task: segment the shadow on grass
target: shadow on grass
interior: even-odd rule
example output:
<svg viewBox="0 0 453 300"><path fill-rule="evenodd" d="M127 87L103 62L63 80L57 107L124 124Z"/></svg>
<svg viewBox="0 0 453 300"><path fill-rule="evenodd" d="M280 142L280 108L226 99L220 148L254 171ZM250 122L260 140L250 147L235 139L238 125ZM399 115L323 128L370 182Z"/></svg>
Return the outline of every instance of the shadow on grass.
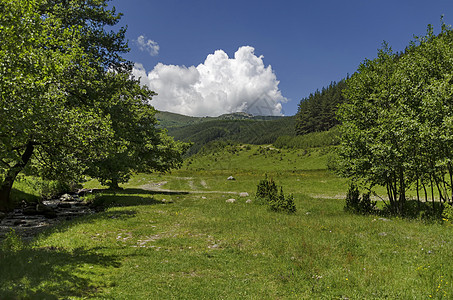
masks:
<svg viewBox="0 0 453 300"><path fill-rule="evenodd" d="M153 195L186 195L190 193L186 192L179 192L157 191L152 191L143 189L133 188L127 188L129 189L117 190L113 191L108 189L104 190L97 190L97 196L94 202L95 206L112 207L134 206L164 204L162 201L154 199Z"/></svg>
<svg viewBox="0 0 453 300"><path fill-rule="evenodd" d="M91 275L93 268L99 267L106 268L116 268L120 267L119 258L112 255L107 256L96 252L99 248L94 248L87 250L80 248L74 250L70 252L51 247L39 248L34 249L28 247L24 249L16 251L6 251L0 252L0 299L66 299L70 297L78 297L89 298L98 294L102 288L106 286L105 282L94 282L86 275ZM89 264L89 269L85 264Z"/></svg>
<svg viewBox="0 0 453 300"><path fill-rule="evenodd" d="M89 298L98 296L102 293L102 289L110 284L101 274L96 274L96 270L112 268L119 268L122 258L118 256L101 254L100 248L78 248L72 251L51 247L33 248L28 245L19 250L13 251L0 250L0 299L66 299L72 297ZM165 204L161 201L154 199L154 195L162 194L167 195L179 195L184 193L174 193L151 191L140 189L127 189L119 191L99 190L94 200L107 207L126 207L122 209L107 210L66 221L47 229L39 234L44 238L56 232L63 232L78 224L95 223L101 220L111 220L115 222L134 218L138 211L131 206ZM91 278L100 278L95 281Z"/></svg>

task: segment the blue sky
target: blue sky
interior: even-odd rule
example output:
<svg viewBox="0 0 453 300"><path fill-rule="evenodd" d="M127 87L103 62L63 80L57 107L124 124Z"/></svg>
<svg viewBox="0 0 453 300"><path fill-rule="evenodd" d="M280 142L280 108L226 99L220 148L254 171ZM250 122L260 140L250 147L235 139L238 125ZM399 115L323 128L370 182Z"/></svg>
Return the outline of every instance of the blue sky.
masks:
<svg viewBox="0 0 453 300"><path fill-rule="evenodd" d="M437 33L440 26L440 16L444 14L444 21L448 24L453 24L453 0L411 1L374 1L356 0L335 1L331 0L305 1L232 0L228 1L208 0L112 0L111 5L124 14L120 24L128 27L127 36L131 50L125 57L136 63L136 75L142 77L142 83L148 85L159 93L151 103L159 109L194 115L213 115L241 110L253 113L295 115L300 100L316 90L355 72L359 64L366 58L372 59L385 39L394 50L401 51L413 39L413 35L424 35L428 24L433 24Z"/></svg>

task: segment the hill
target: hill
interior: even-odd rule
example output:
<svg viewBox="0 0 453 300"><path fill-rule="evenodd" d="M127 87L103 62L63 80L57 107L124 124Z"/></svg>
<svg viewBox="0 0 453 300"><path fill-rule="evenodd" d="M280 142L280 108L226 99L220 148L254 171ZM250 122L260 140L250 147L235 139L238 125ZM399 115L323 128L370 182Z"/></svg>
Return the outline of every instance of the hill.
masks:
<svg viewBox="0 0 453 300"><path fill-rule="evenodd" d="M192 117L166 112L160 112L157 116L161 127L168 129L168 134L178 140L195 143L187 154L191 155L198 152L203 146L212 141L221 140L229 140L241 143L256 144L271 144L275 142L279 136L295 136L294 128L295 116L286 117L274 116L255 116L245 113L240 112L229 114L225 114L218 117Z"/></svg>
<svg viewBox="0 0 453 300"><path fill-rule="evenodd" d="M188 154L194 154L206 144L212 141L219 140L229 140L241 143L256 144L271 144L276 141L280 135L294 136L294 117L286 117L268 121L258 120L216 120L208 121L196 124L179 127L168 128L168 134L172 136L177 140L185 141L189 141L194 143Z"/></svg>
<svg viewBox="0 0 453 300"><path fill-rule="evenodd" d="M250 114L242 112L237 112L228 114L224 114L217 117L196 117L188 116L169 112L161 111L156 114L156 118L159 122L161 127L165 128L182 127L195 124L212 121L221 120L255 120L260 121L275 120L283 117L277 116L254 116Z"/></svg>

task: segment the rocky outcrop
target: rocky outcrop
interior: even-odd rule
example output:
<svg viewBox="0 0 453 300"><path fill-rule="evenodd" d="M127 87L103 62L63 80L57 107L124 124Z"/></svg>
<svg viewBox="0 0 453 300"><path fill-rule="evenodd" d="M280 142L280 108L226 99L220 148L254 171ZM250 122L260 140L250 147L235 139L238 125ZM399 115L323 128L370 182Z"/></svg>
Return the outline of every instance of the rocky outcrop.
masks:
<svg viewBox="0 0 453 300"><path fill-rule="evenodd" d="M0 214L0 240L12 229L26 240L34 238L32 237L44 229L57 223L63 220L69 220L81 216L94 213L96 211L90 207L89 204L83 201L78 194L65 194L58 198L50 200L45 200L40 203L29 203L23 202L22 207L5 214L5 213Z"/></svg>

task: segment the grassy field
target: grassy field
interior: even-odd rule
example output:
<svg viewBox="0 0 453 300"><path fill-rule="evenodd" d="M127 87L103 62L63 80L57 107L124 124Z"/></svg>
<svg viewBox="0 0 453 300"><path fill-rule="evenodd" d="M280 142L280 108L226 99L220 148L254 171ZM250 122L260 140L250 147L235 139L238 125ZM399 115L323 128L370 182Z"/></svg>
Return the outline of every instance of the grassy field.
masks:
<svg viewBox="0 0 453 300"><path fill-rule="evenodd" d="M179 170L167 175L153 174L138 174L119 192L103 192L93 200L108 207L104 212L67 222L42 234L28 245L23 245L13 237L2 244L0 254L0 299L385 299L453 299L453 236L452 227L435 223L354 215L343 212L347 182L326 171L328 155L324 150L300 150L282 151L268 147L245 145L241 147L228 147L218 152L194 157ZM292 215L271 212L264 206L246 203L246 199L252 199L258 182L266 174L273 177L286 193L293 193L298 211ZM91 180L86 187L97 187L97 183ZM250 197L239 197L239 192L248 192ZM236 198L236 203L225 203L228 198ZM235 181L226 180L228 176L235 176Z"/></svg>

